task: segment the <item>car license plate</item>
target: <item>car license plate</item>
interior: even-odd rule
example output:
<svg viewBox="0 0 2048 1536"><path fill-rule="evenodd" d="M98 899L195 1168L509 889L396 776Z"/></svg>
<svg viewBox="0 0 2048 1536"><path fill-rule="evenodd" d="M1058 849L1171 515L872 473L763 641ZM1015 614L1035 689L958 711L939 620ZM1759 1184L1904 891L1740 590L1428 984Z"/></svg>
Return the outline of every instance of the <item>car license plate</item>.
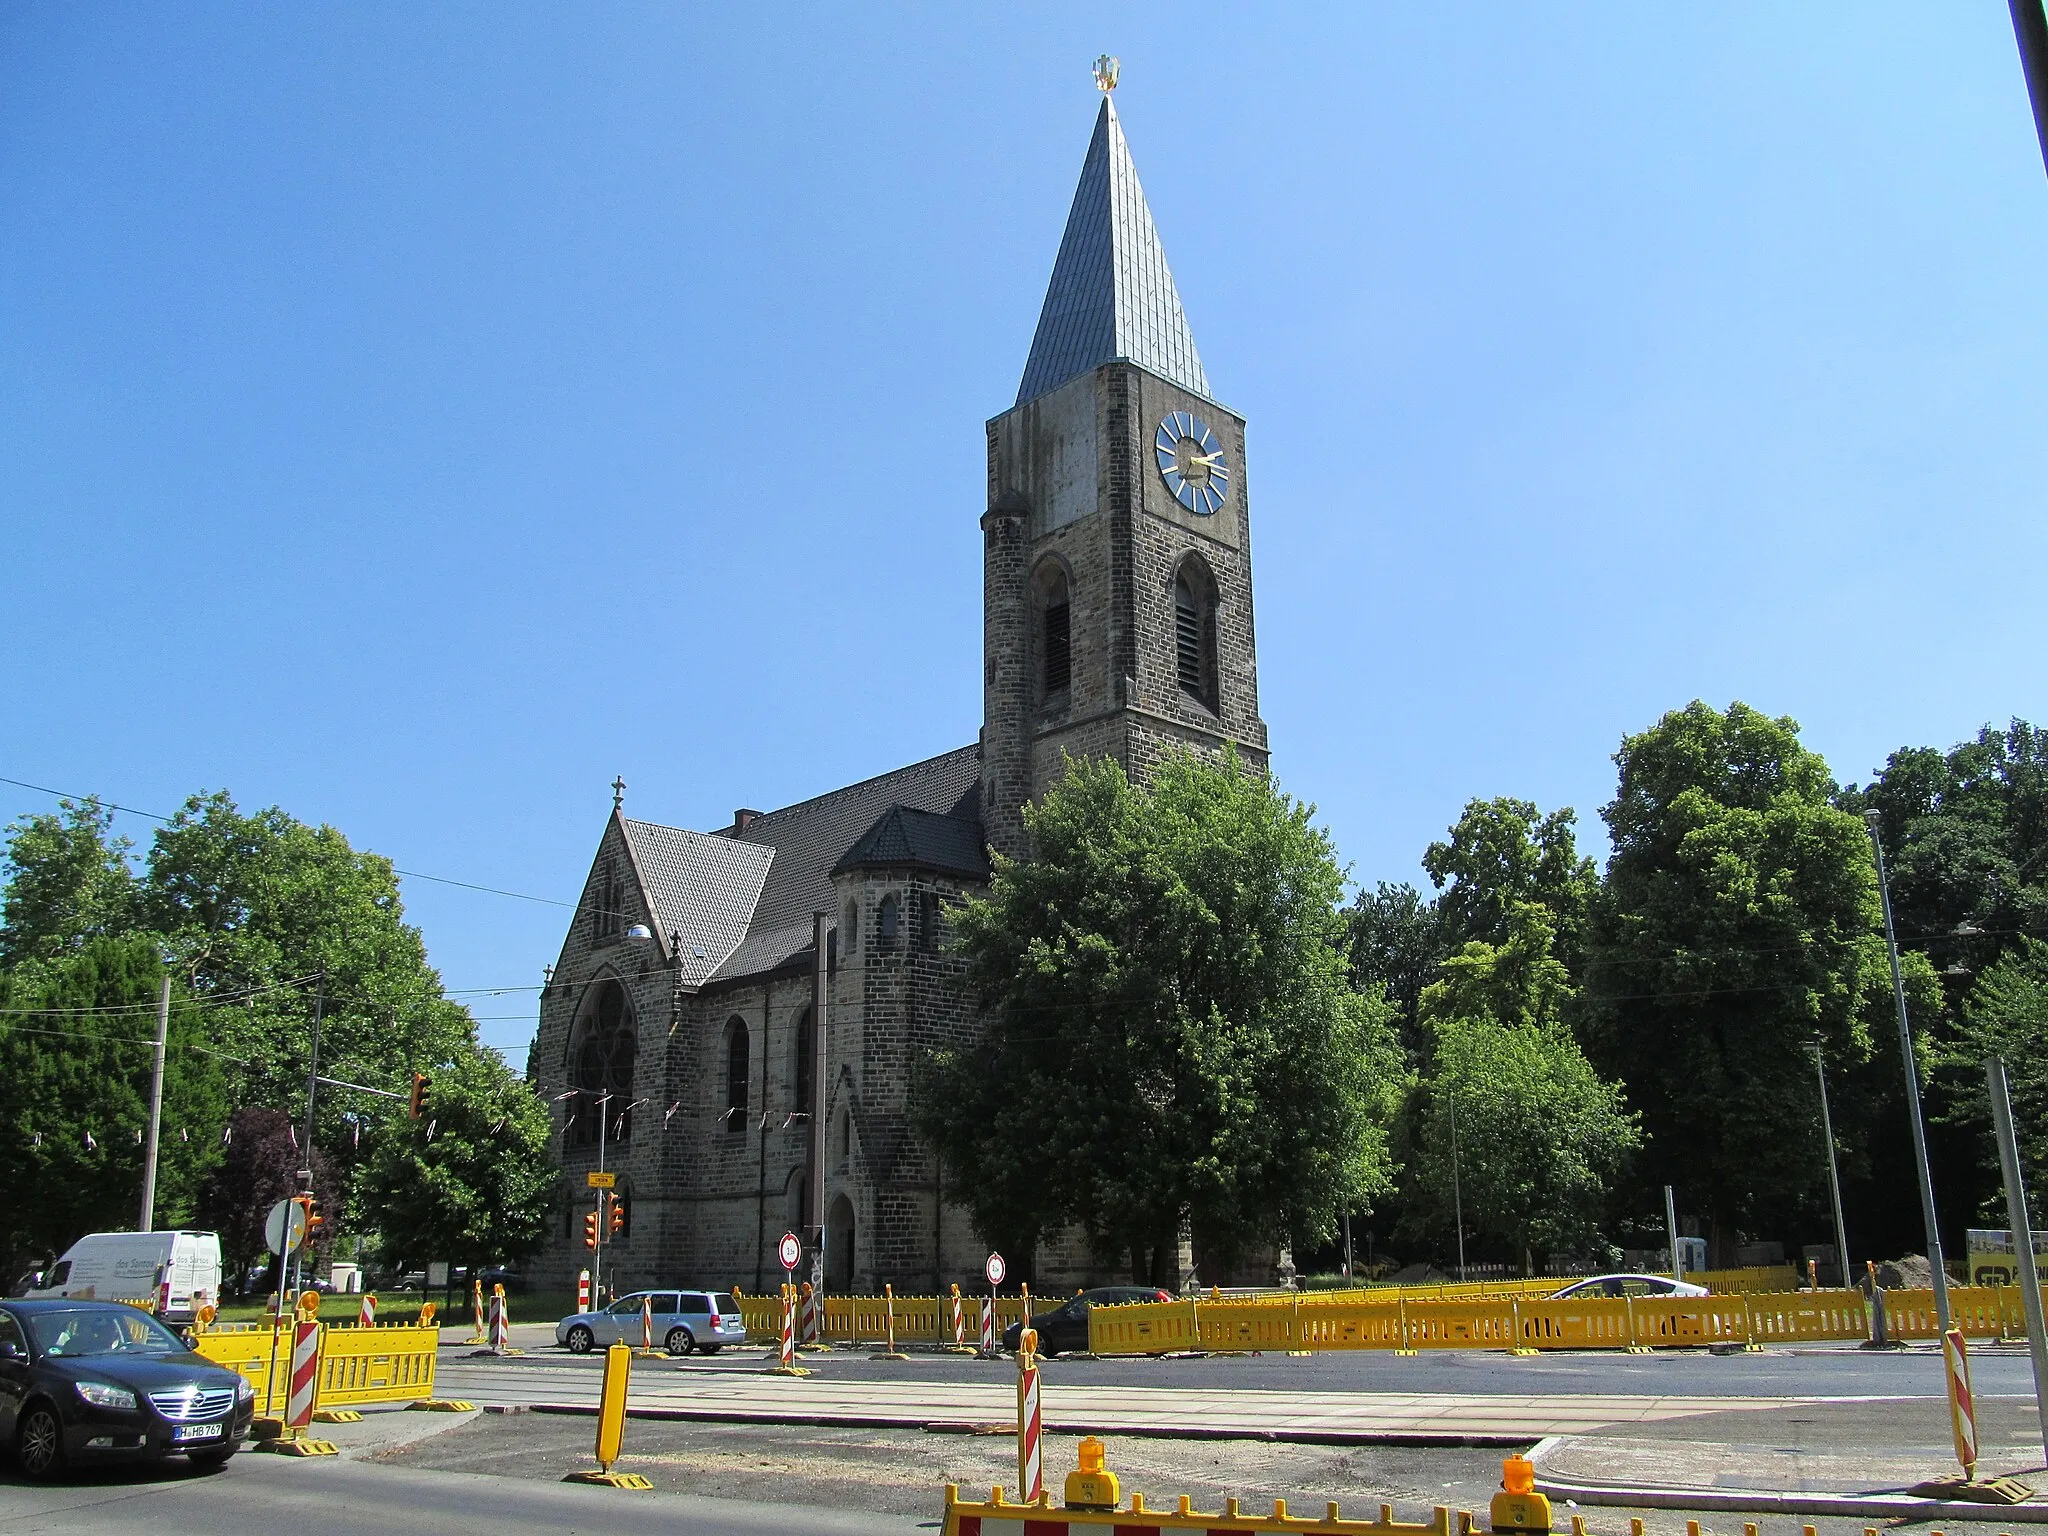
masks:
<svg viewBox="0 0 2048 1536"><path fill-rule="evenodd" d="M211 1440L221 1438L225 1427L219 1423L187 1424L175 1426L173 1438L175 1442L185 1442Z"/></svg>

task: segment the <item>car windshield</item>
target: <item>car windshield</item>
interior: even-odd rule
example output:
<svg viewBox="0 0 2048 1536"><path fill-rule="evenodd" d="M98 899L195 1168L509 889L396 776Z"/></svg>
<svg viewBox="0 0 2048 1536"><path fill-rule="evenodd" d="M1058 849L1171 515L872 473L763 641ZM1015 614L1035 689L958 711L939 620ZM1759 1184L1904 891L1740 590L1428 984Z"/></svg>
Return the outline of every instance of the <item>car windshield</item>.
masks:
<svg viewBox="0 0 2048 1536"><path fill-rule="evenodd" d="M82 1356L120 1353L149 1354L183 1351L184 1345L152 1317L136 1309L120 1307L29 1312L23 1316L39 1353L46 1356Z"/></svg>

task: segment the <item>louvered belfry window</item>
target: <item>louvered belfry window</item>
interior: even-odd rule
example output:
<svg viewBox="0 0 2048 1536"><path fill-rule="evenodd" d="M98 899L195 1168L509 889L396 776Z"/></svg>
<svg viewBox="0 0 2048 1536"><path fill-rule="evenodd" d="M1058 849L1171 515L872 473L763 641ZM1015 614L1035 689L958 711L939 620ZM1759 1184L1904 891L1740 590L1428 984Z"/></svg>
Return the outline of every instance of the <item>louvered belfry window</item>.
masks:
<svg viewBox="0 0 2048 1536"><path fill-rule="evenodd" d="M1048 695L1067 689L1071 679L1071 611L1063 581L1055 590L1052 600L1045 609L1043 630L1044 690Z"/></svg>
<svg viewBox="0 0 2048 1536"><path fill-rule="evenodd" d="M1182 690L1198 700L1206 701L1204 654L1204 615L1187 577L1184 573L1176 579L1174 593L1176 628L1178 682Z"/></svg>

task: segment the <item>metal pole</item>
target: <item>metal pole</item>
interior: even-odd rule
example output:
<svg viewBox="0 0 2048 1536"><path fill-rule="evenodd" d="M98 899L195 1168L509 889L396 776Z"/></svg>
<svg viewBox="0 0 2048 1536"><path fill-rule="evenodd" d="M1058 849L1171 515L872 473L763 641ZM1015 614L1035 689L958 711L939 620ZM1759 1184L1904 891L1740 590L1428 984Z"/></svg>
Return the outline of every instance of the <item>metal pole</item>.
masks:
<svg viewBox="0 0 2048 1536"><path fill-rule="evenodd" d="M315 1008L312 1022L311 1047L303 1153L304 1165L298 1172L305 1192L311 1195L313 1187L314 1116L319 1075L318 1071L324 1004L325 969L323 964L317 974ZM294 1261L293 1278L295 1290L298 1284L298 1270L304 1259L305 1246L302 1242Z"/></svg>
<svg viewBox="0 0 2048 1536"><path fill-rule="evenodd" d="M2008 0L2044 162L2048 165L2048 13L2044 13L2043 0Z"/></svg>
<svg viewBox="0 0 2048 1536"><path fill-rule="evenodd" d="M812 1248L812 1285L822 1317L827 1238L826 1225L827 1112L829 1099L827 1074L828 1046L829 958L827 945L832 933L826 912L813 913L813 956L811 1014L813 1035L810 1128L810 1172L806 1217Z"/></svg>
<svg viewBox="0 0 2048 1536"><path fill-rule="evenodd" d="M1663 1187L1673 1281L1683 1281L1683 1267L1676 1218L1673 1186L1668 1184Z"/></svg>
<svg viewBox="0 0 2048 1536"><path fill-rule="evenodd" d="M1343 1219L1344 1243L1344 1275L1347 1281L1353 1278L1353 1250L1350 1212L1346 1209Z"/></svg>
<svg viewBox="0 0 2048 1536"><path fill-rule="evenodd" d="M158 1171L162 1102L171 978L167 967L161 981L154 1049L142 1197L138 1231L144 1233L153 1231L154 1202Z"/></svg>
<svg viewBox="0 0 2048 1536"><path fill-rule="evenodd" d="M593 1306L597 1297L602 1295L602 1262L607 1228L606 1191L601 1188L595 1191L595 1204L598 1216L597 1227L597 1242L593 1259ZM604 1170L609 1101L611 1096L608 1086L598 1099L597 1107L599 1112L598 1173Z"/></svg>
<svg viewBox="0 0 2048 1536"><path fill-rule="evenodd" d="M2042 1295L2012 1113L2006 1070L2002 1058L1994 1054L1987 1061L1988 1088L2023 1301L2044 1452L2048 1452L2048 1327L2044 1327Z"/></svg>
<svg viewBox="0 0 2048 1536"><path fill-rule="evenodd" d="M1846 1288L1850 1283L1850 1262L1838 1176L1836 1145L1833 1135L1823 1056L1820 1045L1816 1043L1813 1048L1816 1066L1827 1156L1828 1173L1837 1255L1837 1267L1841 1285Z"/></svg>
<svg viewBox="0 0 2048 1536"><path fill-rule="evenodd" d="M1457 1125L1455 1091L1450 1094L1450 1122L1454 1193L1454 1217L1457 1227L1457 1243L1459 1280L1462 1284L1466 1278L1466 1270L1457 1138Z"/></svg>
<svg viewBox="0 0 2048 1536"><path fill-rule="evenodd" d="M1886 867L1879 832L1880 813L1874 809L1864 812L1876 866L1893 987L1909 1115L1927 1249L1940 1329L1944 1335L1952 1327L1947 1275L1940 1240L1927 1149L1915 1055L1896 940Z"/></svg>

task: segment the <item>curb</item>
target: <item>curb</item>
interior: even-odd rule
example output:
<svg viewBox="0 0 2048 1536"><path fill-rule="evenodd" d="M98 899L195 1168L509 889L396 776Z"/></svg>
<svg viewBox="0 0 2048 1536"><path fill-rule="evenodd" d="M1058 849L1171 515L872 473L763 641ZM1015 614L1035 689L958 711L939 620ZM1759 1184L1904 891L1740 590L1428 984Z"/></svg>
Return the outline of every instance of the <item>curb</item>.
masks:
<svg viewBox="0 0 2048 1536"><path fill-rule="evenodd" d="M1446 1434L1423 1431L1366 1432L1217 1429L1188 1426L1133 1427L1121 1424L1047 1417L1043 1428L1049 1433L1146 1438L1346 1446L1378 1445L1429 1448L1523 1449L1533 1444L1527 1435ZM628 1407L626 1417L645 1420L919 1430L934 1433L972 1433L978 1426L973 1422L870 1414L744 1411L712 1409ZM597 1408L587 1404L537 1403L528 1406L532 1413L584 1417L597 1417Z"/></svg>

